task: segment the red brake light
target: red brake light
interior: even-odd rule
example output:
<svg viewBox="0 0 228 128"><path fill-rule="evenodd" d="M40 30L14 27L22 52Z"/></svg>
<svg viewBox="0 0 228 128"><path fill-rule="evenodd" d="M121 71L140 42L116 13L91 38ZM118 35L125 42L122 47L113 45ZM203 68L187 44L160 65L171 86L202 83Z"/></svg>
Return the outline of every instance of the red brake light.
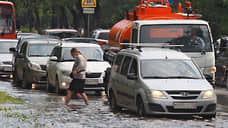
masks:
<svg viewBox="0 0 228 128"><path fill-rule="evenodd" d="M97 42L101 45L104 45L106 43L102 41Z"/></svg>

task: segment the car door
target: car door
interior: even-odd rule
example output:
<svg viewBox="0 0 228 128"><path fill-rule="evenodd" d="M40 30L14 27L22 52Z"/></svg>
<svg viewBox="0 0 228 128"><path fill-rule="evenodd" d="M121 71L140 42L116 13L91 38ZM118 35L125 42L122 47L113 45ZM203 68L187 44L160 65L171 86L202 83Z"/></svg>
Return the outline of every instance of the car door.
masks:
<svg viewBox="0 0 228 128"><path fill-rule="evenodd" d="M112 67L111 74L111 78L109 82L109 83L115 94L117 102L120 103L122 102L121 96L119 92L120 91L119 86L120 88L120 79L119 81L120 75L120 71L121 67L124 57L124 56L119 54L119 55L116 56L115 61Z"/></svg>
<svg viewBox="0 0 228 128"><path fill-rule="evenodd" d="M217 58L216 61L216 70L217 68L216 75L216 84L223 85L225 86L226 83L225 83L227 79L228 73L227 75L228 65L228 48L223 48L223 52L222 50L221 52Z"/></svg>
<svg viewBox="0 0 228 128"><path fill-rule="evenodd" d="M57 61L59 58L60 57L59 54L60 51L59 50L60 48L59 47L55 47L52 52L51 55L51 57L55 56L56 58L57 56L57 60L56 60L52 60L50 59L48 63L48 79L51 85L55 85L56 77L56 69L58 62L59 61Z"/></svg>
<svg viewBox="0 0 228 128"><path fill-rule="evenodd" d="M119 92L118 92L121 97L122 101L121 99L122 102L120 103L124 105L124 106L128 106L128 103L129 105L131 99L135 97L132 97L132 95L130 95L128 85L128 81L127 76L129 69L129 65L131 61L132 58L129 56L125 56L125 57L122 64L119 77L118 80L119 78L119 85L118 83Z"/></svg>
<svg viewBox="0 0 228 128"><path fill-rule="evenodd" d="M137 59L133 58L129 66L130 67L129 70L128 75L135 76L136 79L131 79L127 78L126 83L127 89L129 90L126 90L128 94L131 98L128 99L128 103L129 107L133 109L135 105L136 97L139 83L138 78L139 78L138 65Z"/></svg>
<svg viewBox="0 0 228 128"><path fill-rule="evenodd" d="M21 48L18 57L17 55L16 64L15 68L16 67L17 78L18 76L19 80L23 80L23 75L25 68L26 55L28 43L27 42L23 44Z"/></svg>

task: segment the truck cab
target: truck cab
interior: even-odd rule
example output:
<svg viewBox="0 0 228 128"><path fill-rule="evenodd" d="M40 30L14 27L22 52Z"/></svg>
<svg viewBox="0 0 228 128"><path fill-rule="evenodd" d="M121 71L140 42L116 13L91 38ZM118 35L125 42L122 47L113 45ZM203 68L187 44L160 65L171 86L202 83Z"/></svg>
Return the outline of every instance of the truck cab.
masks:
<svg viewBox="0 0 228 128"><path fill-rule="evenodd" d="M179 49L188 56L192 58L198 65L206 77L210 82L214 82L215 72L214 74L215 68L215 61L213 41L210 28L207 22L202 20L145 20L141 21L133 21L132 26L131 37L129 42L138 44L141 43L161 45L183 45ZM127 40L126 38L125 41Z"/></svg>

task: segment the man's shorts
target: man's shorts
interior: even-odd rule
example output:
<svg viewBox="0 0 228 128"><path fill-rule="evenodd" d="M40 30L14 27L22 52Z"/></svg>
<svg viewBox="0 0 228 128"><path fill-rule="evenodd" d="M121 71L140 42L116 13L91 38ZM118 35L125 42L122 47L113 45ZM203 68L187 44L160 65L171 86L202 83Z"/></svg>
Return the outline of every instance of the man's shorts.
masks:
<svg viewBox="0 0 228 128"><path fill-rule="evenodd" d="M69 90L70 90L75 93L84 93L84 89L85 79L73 79L71 83L70 84Z"/></svg>

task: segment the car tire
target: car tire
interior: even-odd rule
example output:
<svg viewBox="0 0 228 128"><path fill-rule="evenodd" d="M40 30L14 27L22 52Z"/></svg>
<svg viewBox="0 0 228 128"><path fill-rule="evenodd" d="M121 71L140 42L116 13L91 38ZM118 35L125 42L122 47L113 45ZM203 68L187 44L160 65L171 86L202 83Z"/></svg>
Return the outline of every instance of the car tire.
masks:
<svg viewBox="0 0 228 128"><path fill-rule="evenodd" d="M30 89L32 87L32 83L31 82L30 84L26 78L26 73L24 71L23 76L22 88L26 89Z"/></svg>
<svg viewBox="0 0 228 128"><path fill-rule="evenodd" d="M13 75L13 84L17 87L18 87L22 84L21 83L18 77L16 72L14 70Z"/></svg>
<svg viewBox="0 0 228 128"><path fill-rule="evenodd" d="M226 78L226 87L228 90L228 75Z"/></svg>
<svg viewBox="0 0 228 128"><path fill-rule="evenodd" d="M216 114L211 114L209 115L204 115L203 118L205 119L209 119L216 118Z"/></svg>
<svg viewBox="0 0 228 128"><path fill-rule="evenodd" d="M105 76L104 81L105 93L107 97L108 95L108 85L110 76L111 68L109 68L105 71Z"/></svg>
<svg viewBox="0 0 228 128"><path fill-rule="evenodd" d="M109 104L111 108L111 109L115 110L119 110L121 108L117 105L116 98L113 92L111 90L109 98Z"/></svg>
<svg viewBox="0 0 228 128"><path fill-rule="evenodd" d="M146 115L145 110L144 104L142 98L139 96L137 99L136 105L137 107L137 115L140 116L145 116Z"/></svg>
<svg viewBox="0 0 228 128"><path fill-rule="evenodd" d="M47 83L46 88L47 92L52 93L54 92L54 90L53 86L50 84L49 79L47 74Z"/></svg>
<svg viewBox="0 0 228 128"><path fill-rule="evenodd" d="M61 90L59 86L59 80L57 75L56 77L56 82L55 86L56 92L57 94L61 94Z"/></svg>

